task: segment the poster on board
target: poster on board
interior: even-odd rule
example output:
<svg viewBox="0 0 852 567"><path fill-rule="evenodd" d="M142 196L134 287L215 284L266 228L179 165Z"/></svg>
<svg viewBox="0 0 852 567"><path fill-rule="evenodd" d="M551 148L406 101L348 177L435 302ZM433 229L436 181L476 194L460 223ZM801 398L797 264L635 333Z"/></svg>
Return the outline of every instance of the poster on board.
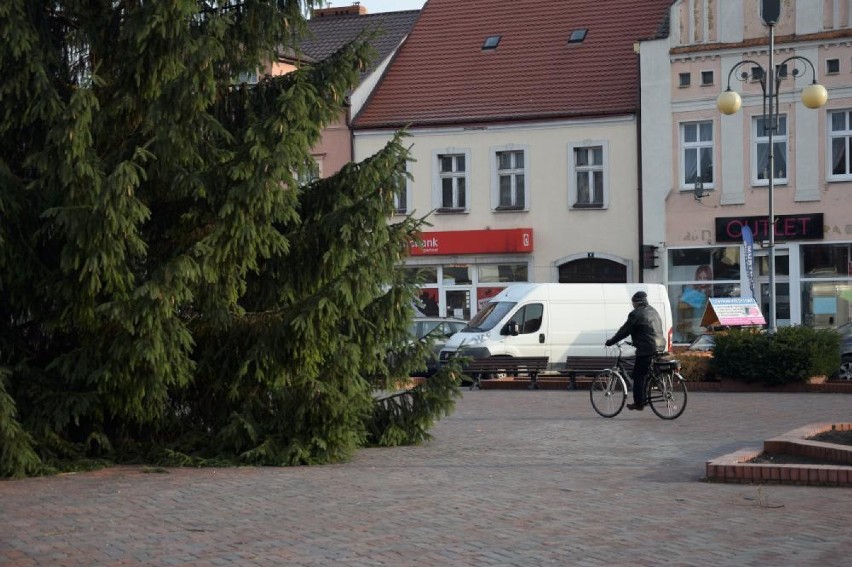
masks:
<svg viewBox="0 0 852 567"><path fill-rule="evenodd" d="M765 325L766 321L754 298L748 297L735 297L733 298L710 298L701 321L701 325L708 328L718 326L744 326Z"/></svg>

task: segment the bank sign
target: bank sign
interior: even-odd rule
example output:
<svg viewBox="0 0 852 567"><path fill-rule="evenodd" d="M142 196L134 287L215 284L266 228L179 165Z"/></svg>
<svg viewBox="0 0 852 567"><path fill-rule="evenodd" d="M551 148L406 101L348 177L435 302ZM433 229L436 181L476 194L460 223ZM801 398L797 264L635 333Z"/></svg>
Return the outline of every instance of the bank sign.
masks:
<svg viewBox="0 0 852 567"><path fill-rule="evenodd" d="M775 215L774 232L776 241L809 240L822 240L824 236L823 213L814 213L810 214L788 215ZM748 226L752 232L754 242L760 242L769 240L768 217L764 216L734 217L715 218L716 242L732 242L739 243L743 241L742 230L744 226Z"/></svg>
<svg viewBox="0 0 852 567"><path fill-rule="evenodd" d="M521 228L519 229L507 229L421 232L419 240L411 243L410 252L412 256L435 255L519 253L533 253L533 228Z"/></svg>

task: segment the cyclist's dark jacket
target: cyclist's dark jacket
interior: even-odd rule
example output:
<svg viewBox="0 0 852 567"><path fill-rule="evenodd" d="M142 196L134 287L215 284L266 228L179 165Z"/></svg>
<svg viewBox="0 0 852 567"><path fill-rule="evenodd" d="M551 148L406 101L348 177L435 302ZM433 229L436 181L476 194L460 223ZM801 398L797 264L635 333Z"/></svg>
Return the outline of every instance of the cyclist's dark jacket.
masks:
<svg viewBox="0 0 852 567"><path fill-rule="evenodd" d="M657 311L647 303L639 305L631 311L625 323L608 342L614 344L630 335L637 356L649 356L666 350L666 340L663 334L661 319Z"/></svg>

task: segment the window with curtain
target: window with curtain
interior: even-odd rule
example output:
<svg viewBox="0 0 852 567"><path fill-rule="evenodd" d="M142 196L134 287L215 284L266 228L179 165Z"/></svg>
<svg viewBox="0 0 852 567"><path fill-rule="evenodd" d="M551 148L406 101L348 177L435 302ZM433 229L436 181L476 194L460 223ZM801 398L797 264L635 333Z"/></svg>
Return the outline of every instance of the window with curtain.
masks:
<svg viewBox="0 0 852 567"><path fill-rule="evenodd" d="M463 211L467 209L466 192L467 175L465 154L438 154L437 160L440 182L440 207L439 212L448 212Z"/></svg>
<svg viewBox="0 0 852 567"><path fill-rule="evenodd" d="M604 177L603 148L599 146L574 148L574 157L577 191L575 207L602 207L604 202Z"/></svg>
<svg viewBox="0 0 852 567"><path fill-rule="evenodd" d="M757 185L768 185L769 175L769 129L771 121L759 115L752 120L752 145L753 149L752 172L752 184ZM772 136L773 136L772 145L774 149L774 174L773 181L784 183L788 182L787 175L787 121L785 115L779 115Z"/></svg>
<svg viewBox="0 0 852 567"><path fill-rule="evenodd" d="M700 177L705 189L714 188L714 178L713 155L714 151L713 132L713 121L708 121L684 123L680 125L682 162L681 187L686 190L692 190L696 181Z"/></svg>
<svg viewBox="0 0 852 567"><path fill-rule="evenodd" d="M397 179L394 188L394 200L395 214L403 215L408 213L408 206L407 183L405 179Z"/></svg>
<svg viewBox="0 0 852 567"><path fill-rule="evenodd" d="M850 148L852 148L852 111L848 110L828 112L829 136L829 143L831 150L830 172L827 179L836 181L841 180L846 181L852 179L852 163L850 163Z"/></svg>
<svg viewBox="0 0 852 567"><path fill-rule="evenodd" d="M604 140L596 141L592 140L579 144L568 144L568 157L569 207L576 209L605 209L608 204L608 142Z"/></svg>
<svg viewBox="0 0 852 567"><path fill-rule="evenodd" d="M527 180L528 166L528 147L512 145L491 148L492 178L492 208L497 211L526 211L529 205Z"/></svg>

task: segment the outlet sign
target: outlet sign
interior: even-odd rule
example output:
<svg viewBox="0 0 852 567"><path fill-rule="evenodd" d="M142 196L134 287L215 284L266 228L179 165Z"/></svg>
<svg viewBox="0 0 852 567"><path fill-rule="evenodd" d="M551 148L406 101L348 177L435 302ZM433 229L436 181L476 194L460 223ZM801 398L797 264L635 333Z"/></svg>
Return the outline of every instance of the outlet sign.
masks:
<svg viewBox="0 0 852 567"><path fill-rule="evenodd" d="M775 215L774 232L776 241L807 240L822 240L824 236L823 213L814 213L810 214L786 215ZM742 233L743 226L749 226L753 234L753 239L755 243L769 240L768 216L733 217L715 218L716 241L739 243L743 242Z"/></svg>

